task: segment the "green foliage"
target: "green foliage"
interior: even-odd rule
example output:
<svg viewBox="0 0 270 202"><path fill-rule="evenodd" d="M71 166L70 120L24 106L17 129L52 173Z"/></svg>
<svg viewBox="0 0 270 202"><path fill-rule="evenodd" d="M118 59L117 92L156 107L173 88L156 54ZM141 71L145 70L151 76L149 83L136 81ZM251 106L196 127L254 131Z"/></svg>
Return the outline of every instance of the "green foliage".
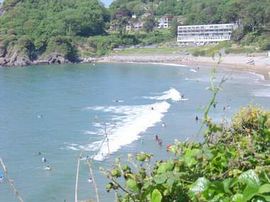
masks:
<svg viewBox="0 0 270 202"><path fill-rule="evenodd" d="M153 31L154 27L155 29L155 20L153 16L151 16L147 18L144 23L143 27L146 32L150 32Z"/></svg>
<svg viewBox="0 0 270 202"><path fill-rule="evenodd" d="M203 201L246 202L250 201L265 202L270 201L270 112L265 111L258 107L250 106L243 108L233 117L230 125L218 124L212 122L208 115L208 113L215 100L215 96L221 87L212 86L210 89L214 91L214 96L206 110L203 123L205 124L206 128L204 141L200 143L192 142L180 142L176 141L174 145L169 146L168 150L174 155L170 159L151 163L152 155L145 153L139 153L134 156L129 155L128 164L123 165L118 158L112 171L104 171L110 182L107 187L107 191L113 190L117 191L118 201L149 201L153 202L182 201ZM125 184L121 185L123 179Z"/></svg>
<svg viewBox="0 0 270 202"><path fill-rule="evenodd" d="M103 34L105 33L105 23L109 20L109 16L108 12L98 0L64 0L60 1L50 0L49 1L45 0L34 1L30 0L21 1L17 0L5 0L2 8L6 11L0 19L0 37L2 40L9 41L9 45L12 46L12 41L18 43L15 49L22 48L23 50L19 52L31 52L26 55L32 55L32 51L39 55L45 52L54 51L59 51L74 61L76 54L72 56L75 51L71 41L73 38L78 36L82 37L86 37ZM60 48L56 45L60 43ZM9 39L12 35L13 40ZM31 48L28 46L31 42ZM61 41L59 38L65 39ZM66 40L69 36L69 41ZM23 45L27 45L24 48Z"/></svg>
<svg viewBox="0 0 270 202"><path fill-rule="evenodd" d="M177 16L181 16L184 24L198 24L221 23L235 23L239 22L241 26L233 34L233 40L239 41L247 34L253 32L257 37L269 30L270 14L270 7L269 0L206 0L202 1L194 0L129 0L131 1L123 0L115 0L112 4L110 8L113 15L123 9L125 9L128 13L140 16L146 13L153 14L157 16L168 15ZM261 46L263 50L268 48L267 42L263 42L265 43ZM176 32L172 29L172 33Z"/></svg>
<svg viewBox="0 0 270 202"><path fill-rule="evenodd" d="M72 62L76 62L77 58L77 51L72 42L71 38L67 37L63 37L57 36L59 37L52 37L48 42L48 44L46 48L46 52L45 55L48 55L52 53L58 53L62 54L65 58Z"/></svg>
<svg viewBox="0 0 270 202"><path fill-rule="evenodd" d="M172 38L171 34L169 30L155 30L149 33L141 33L137 35L136 36L142 45L149 45L154 44L163 43L171 39Z"/></svg>

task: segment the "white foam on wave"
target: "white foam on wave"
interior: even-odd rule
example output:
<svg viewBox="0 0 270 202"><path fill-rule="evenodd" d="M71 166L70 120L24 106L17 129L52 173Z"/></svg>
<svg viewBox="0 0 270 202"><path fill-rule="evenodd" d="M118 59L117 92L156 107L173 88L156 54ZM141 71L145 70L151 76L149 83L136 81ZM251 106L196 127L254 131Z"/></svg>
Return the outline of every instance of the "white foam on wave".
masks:
<svg viewBox="0 0 270 202"><path fill-rule="evenodd" d="M175 101L188 100L186 99L182 99L182 97L181 93L174 88L172 88L167 91L165 91L161 94L163 95L158 96L154 96L150 97L148 96L143 98L145 98L155 100L171 100L177 102Z"/></svg>
<svg viewBox="0 0 270 202"><path fill-rule="evenodd" d="M73 149L88 151L93 151L97 152L93 157L94 160L101 161L107 157L109 153L111 154L117 151L122 147L131 143L139 139L141 133L146 131L148 128L153 127L156 123L160 122L170 107L169 103L165 101L147 105L123 106L112 106L104 107L100 106L96 107L91 107L87 108L88 110L103 111L101 112L112 113L118 117L114 124L106 125L107 129L107 135L109 140L109 144L104 140L105 136L103 131L104 138L102 140L91 143L92 144L73 146L69 148L75 150ZM99 127L99 133L102 133L102 129ZM97 125L98 127L101 125Z"/></svg>
<svg viewBox="0 0 270 202"><path fill-rule="evenodd" d="M261 74L253 72L248 72L248 73L256 78L253 79L258 80L265 80L265 77Z"/></svg>
<svg viewBox="0 0 270 202"><path fill-rule="evenodd" d="M98 132L90 131L87 130L83 132L85 133L83 134L88 135L96 135L97 133Z"/></svg>
<svg viewBox="0 0 270 202"><path fill-rule="evenodd" d="M197 70L193 69L190 69L190 73L191 72L197 73Z"/></svg>
<svg viewBox="0 0 270 202"><path fill-rule="evenodd" d="M256 97L268 97L266 98L270 97L270 88L266 88L268 89L263 89L253 92L253 95Z"/></svg>

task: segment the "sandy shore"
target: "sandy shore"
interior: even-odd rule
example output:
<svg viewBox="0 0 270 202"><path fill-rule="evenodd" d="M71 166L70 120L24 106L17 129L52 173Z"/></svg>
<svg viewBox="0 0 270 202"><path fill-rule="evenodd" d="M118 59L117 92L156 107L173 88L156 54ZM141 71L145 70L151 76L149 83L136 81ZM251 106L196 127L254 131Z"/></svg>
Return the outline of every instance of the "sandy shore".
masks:
<svg viewBox="0 0 270 202"><path fill-rule="evenodd" d="M206 57L196 57L189 55L152 55L146 54L148 55L113 55L100 58L97 62L102 63L154 63L167 64L184 65L194 67L204 67L215 66L218 68L228 68L234 70L246 71L251 72L257 73L263 75L265 79L270 79L270 58L263 54L254 56L238 55L226 55L222 57L218 64L218 58Z"/></svg>

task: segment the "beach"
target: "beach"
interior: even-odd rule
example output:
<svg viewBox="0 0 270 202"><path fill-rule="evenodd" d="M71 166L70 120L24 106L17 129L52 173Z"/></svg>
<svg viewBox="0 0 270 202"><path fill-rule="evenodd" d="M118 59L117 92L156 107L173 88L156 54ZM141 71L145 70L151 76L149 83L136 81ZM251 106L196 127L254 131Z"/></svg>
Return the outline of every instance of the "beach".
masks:
<svg viewBox="0 0 270 202"><path fill-rule="evenodd" d="M167 64L180 66L183 65L192 67L196 68L207 67L227 68L228 69L240 71L252 72L260 74L264 76L264 79L269 80L270 78L270 56L269 58L265 52L260 54L254 54L250 55L242 54L233 54L225 55L220 57L200 57L202 56L196 57L191 55L171 54L133 54L135 55L114 54L107 56L99 58L96 61L99 63L137 63L150 64L148 63L155 64Z"/></svg>

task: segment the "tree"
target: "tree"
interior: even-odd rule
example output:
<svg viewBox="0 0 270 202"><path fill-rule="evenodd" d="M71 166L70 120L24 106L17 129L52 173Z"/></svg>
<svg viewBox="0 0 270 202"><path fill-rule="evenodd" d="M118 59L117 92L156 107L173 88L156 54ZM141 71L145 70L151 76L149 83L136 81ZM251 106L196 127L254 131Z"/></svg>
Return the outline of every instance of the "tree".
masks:
<svg viewBox="0 0 270 202"><path fill-rule="evenodd" d="M149 32L153 31L154 28L156 24L154 17L155 16L150 16L148 17L147 17L143 25L144 30L147 32Z"/></svg>

